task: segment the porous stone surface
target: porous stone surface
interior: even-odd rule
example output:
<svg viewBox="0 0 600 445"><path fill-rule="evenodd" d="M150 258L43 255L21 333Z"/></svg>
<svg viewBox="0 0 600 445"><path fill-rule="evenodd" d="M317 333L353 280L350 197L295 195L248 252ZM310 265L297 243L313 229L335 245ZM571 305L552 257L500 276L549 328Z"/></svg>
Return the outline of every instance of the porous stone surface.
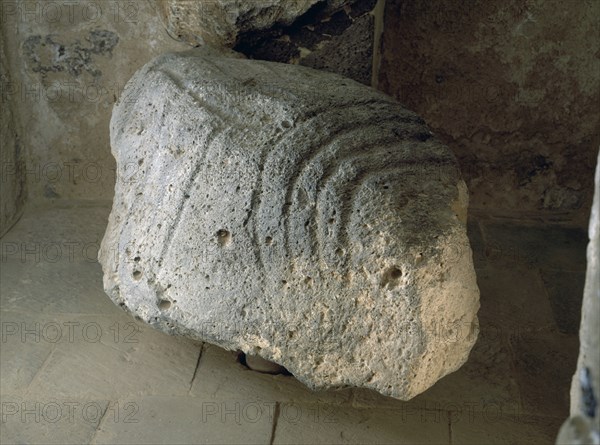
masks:
<svg viewBox="0 0 600 445"><path fill-rule="evenodd" d="M233 47L238 39L238 35L247 32L265 30L277 25L289 25L297 18L305 13L314 5L323 0L262 0L258 1L236 0L159 0L159 12L167 30L173 38L184 41L192 45L209 44L217 46ZM340 8L346 0L326 0L327 8Z"/></svg>
<svg viewBox="0 0 600 445"><path fill-rule="evenodd" d="M367 85L371 85L373 52L374 18L371 14L366 14L353 21L352 25L339 36L334 36L328 41L324 42L316 49L300 59L299 64L310 67L340 74Z"/></svg>
<svg viewBox="0 0 600 445"><path fill-rule="evenodd" d="M587 249L587 269L581 314L582 318L579 334L580 342L580 351L576 371L573 376L571 388L571 416L562 426L557 443L600 443L600 419L598 405L598 400L600 396L600 153L598 156L595 177L595 190L589 225L589 243Z"/></svg>
<svg viewBox="0 0 600 445"><path fill-rule="evenodd" d="M250 58L284 63L299 64L343 75L370 86L372 79L374 36L374 16L375 0L314 0L294 1L270 0L263 2L255 2L224 0L214 1L164 0L159 10L166 29L173 38L195 46L207 43L216 46L230 47Z"/></svg>
<svg viewBox="0 0 600 445"><path fill-rule="evenodd" d="M263 31L252 31L241 34L234 49L251 58L286 63L299 64L343 75L370 86L372 81L373 55L375 31L375 10L376 2L372 0L349 1L343 8L335 8L334 2L321 2L289 26L279 26Z"/></svg>
<svg viewBox="0 0 600 445"><path fill-rule="evenodd" d="M477 335L478 290L466 230L467 192L453 155L427 128L421 119L386 95L346 78L305 67L231 57L205 48L157 57L134 75L114 109L111 122L111 147L119 167L132 166L128 180L117 181L113 207L100 253L105 289L114 302L156 328L210 342L278 363L312 389L363 386L400 399L410 399L465 363Z"/></svg>

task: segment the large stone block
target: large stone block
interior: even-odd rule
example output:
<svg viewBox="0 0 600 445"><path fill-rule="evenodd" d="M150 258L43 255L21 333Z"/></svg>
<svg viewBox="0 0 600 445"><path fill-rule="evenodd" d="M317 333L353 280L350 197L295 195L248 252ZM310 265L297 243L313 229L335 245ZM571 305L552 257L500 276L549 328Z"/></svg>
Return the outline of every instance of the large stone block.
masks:
<svg viewBox="0 0 600 445"><path fill-rule="evenodd" d="M112 114L110 143L120 171L130 172L117 182L113 208L100 254L106 291L115 302L156 328L239 350L279 363L312 389L361 385L400 399L409 399L464 364L476 338L479 295L466 232L467 192L451 151L431 134L421 119L384 94L346 78L305 67L250 60L205 49L157 57L132 76Z"/></svg>
<svg viewBox="0 0 600 445"><path fill-rule="evenodd" d="M237 40L239 35L247 32L267 30L275 25L289 25L296 19L305 13L314 5L323 0L261 0L257 1L239 0L158 0L160 15L167 30L173 38L195 45L207 43L211 45L233 47ZM341 7L347 0L326 0L326 9L333 9Z"/></svg>

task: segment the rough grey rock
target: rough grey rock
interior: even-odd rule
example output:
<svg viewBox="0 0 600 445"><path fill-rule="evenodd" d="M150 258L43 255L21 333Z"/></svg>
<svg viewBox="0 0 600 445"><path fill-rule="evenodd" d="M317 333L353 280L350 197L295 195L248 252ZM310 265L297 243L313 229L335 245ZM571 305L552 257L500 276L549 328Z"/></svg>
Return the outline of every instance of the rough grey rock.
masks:
<svg viewBox="0 0 600 445"><path fill-rule="evenodd" d="M329 13L320 11L308 14L287 27L258 32L247 33L239 37L239 41L233 49L250 58L285 63L298 64L339 74L368 85L372 83L373 54L375 34L375 2L352 1L342 9Z"/></svg>
<svg viewBox="0 0 600 445"><path fill-rule="evenodd" d="M358 19L339 36L334 36L331 41L323 42L318 50L312 52L300 60L301 65L336 73L353 79L367 85L371 85L373 51L374 17L368 13Z"/></svg>
<svg viewBox="0 0 600 445"><path fill-rule="evenodd" d="M258 1L238 0L160 0L159 5L160 15L170 35L175 38L194 45L207 43L216 46L233 47L237 40L238 35L244 32L266 30L275 25L289 25L297 18L306 12L314 5L323 0L262 0ZM328 8L332 9L341 7L347 0L327 0Z"/></svg>
<svg viewBox="0 0 600 445"><path fill-rule="evenodd" d="M466 230L467 191L451 151L431 134L421 119L384 94L346 78L305 67L230 57L201 48L184 53L166 54L150 62L132 77L115 107L111 122L111 145L119 170L131 173L117 181L114 204L100 253L105 289L113 301L156 328L217 344L229 350L239 350L281 364L312 389L353 386L367 387L400 399L410 399L464 364L477 335L478 290Z"/></svg>
<svg viewBox="0 0 600 445"><path fill-rule="evenodd" d="M590 215L589 232L589 241L587 249L587 265L586 278L583 298L581 324L579 333L580 343L580 351L576 371L573 377L571 388L571 404L570 411L571 417L562 425L556 444L571 443L600 443L600 409L597 405L600 398L600 229L600 153L598 153L595 177L594 197Z"/></svg>

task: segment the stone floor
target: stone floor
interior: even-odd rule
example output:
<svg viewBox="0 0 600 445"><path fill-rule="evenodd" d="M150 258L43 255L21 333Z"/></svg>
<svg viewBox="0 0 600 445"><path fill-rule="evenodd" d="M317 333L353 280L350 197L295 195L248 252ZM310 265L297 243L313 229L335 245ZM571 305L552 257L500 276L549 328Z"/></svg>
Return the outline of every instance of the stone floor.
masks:
<svg viewBox="0 0 600 445"><path fill-rule="evenodd" d="M467 364L410 402L400 402L363 389L311 393L292 377L263 375L249 370L236 362L232 354L217 347L168 336L136 322L118 308L103 294L101 269L95 258L109 211L108 203L86 204L70 202L43 209L30 209L1 241L0 276L1 341L0 352L1 443L145 443L259 443L282 444L286 443L515 444L553 443L559 427L568 414L568 391L578 352L577 330L585 267L586 232L541 224L526 226L515 222L477 215L471 218L469 228L481 294L481 334Z"/></svg>

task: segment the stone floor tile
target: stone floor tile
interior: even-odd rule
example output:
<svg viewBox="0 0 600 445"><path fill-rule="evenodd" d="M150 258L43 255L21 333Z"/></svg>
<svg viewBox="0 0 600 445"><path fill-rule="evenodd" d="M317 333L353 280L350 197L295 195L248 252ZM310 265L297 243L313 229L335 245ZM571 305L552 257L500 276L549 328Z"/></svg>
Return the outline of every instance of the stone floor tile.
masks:
<svg viewBox="0 0 600 445"><path fill-rule="evenodd" d="M446 413L421 411L403 408L389 409L359 409L346 406L323 404L293 404L281 403L279 407L273 444L422 444L449 444L449 425Z"/></svg>
<svg viewBox="0 0 600 445"><path fill-rule="evenodd" d="M350 390L333 390L313 392L292 376L264 374L250 370L236 361L235 353L206 343L200 362L191 393L202 398L222 398L226 399L239 397L243 397L248 400L271 401L300 401L321 402L337 404L349 401L351 394Z"/></svg>
<svg viewBox="0 0 600 445"><path fill-rule="evenodd" d="M58 343L52 355L30 387L30 392L34 394L54 394L61 397L112 398L128 395L183 395L188 393L196 367L201 347L196 343L183 338L169 336L140 323L135 322L124 313L122 317L74 316L68 319L74 333L72 342L67 329L63 330L63 339Z"/></svg>
<svg viewBox="0 0 600 445"><path fill-rule="evenodd" d="M2 408L2 421L0 431L0 444L59 444L64 445L89 443L94 436L97 427L105 412L109 402L104 400L57 399L48 395L41 397L14 395L3 393L0 397L0 401Z"/></svg>
<svg viewBox="0 0 600 445"><path fill-rule="evenodd" d="M563 419L548 417L539 417L510 412L504 412L493 406L482 413L454 412L450 413L452 444L491 445L550 445L555 443L558 431Z"/></svg>
<svg viewBox="0 0 600 445"><path fill-rule="evenodd" d="M34 315L17 312L1 311L0 316L1 335L0 344L0 389L1 393L20 391L25 390L49 358L55 346L52 342L44 341L42 334L42 328L39 324L38 318Z"/></svg>
<svg viewBox="0 0 600 445"><path fill-rule="evenodd" d="M99 263L81 262L74 263L67 261L50 262L46 261L35 262L31 261L23 262L19 260L12 259L0 263L0 304L3 310L48 313L110 314L119 310L104 292L102 282L102 271Z"/></svg>
<svg viewBox="0 0 600 445"><path fill-rule="evenodd" d="M207 401L199 398L185 397L147 397L140 399L120 400L120 416L111 412L104 418L92 443L97 444L163 444L167 443L180 444L268 444L273 430L274 408L251 403L243 399L231 400L226 403L219 400Z"/></svg>
<svg viewBox="0 0 600 445"><path fill-rule="evenodd" d="M581 314L581 310L585 280L585 273L542 269L541 274L551 306L555 321L559 331L565 334L578 335L580 326Z"/></svg>
<svg viewBox="0 0 600 445"><path fill-rule="evenodd" d="M579 348L578 338L574 336L555 335L546 337L537 337L523 336L513 338L511 342L515 358L515 374L520 390L524 412L536 415L541 414L566 419L569 415L569 395L572 376L575 371Z"/></svg>
<svg viewBox="0 0 600 445"><path fill-rule="evenodd" d="M468 227L481 291L480 335L466 364L411 401L405 403L364 389L312 392L291 376L273 376L250 371L235 360L232 352L163 334L121 312L102 292L101 270L93 260L105 226L110 206L93 204L86 208L77 208L70 202L26 214L0 242L0 319L3 337L0 346L0 390L5 409L21 409L21 402L39 403L40 416L51 415L54 401L66 409L71 403L90 404L87 420L81 414L71 423L35 421L35 415L11 414L1 426L0 442L5 443L207 443L269 443L276 418L275 443L491 443L551 443L568 411L568 393L578 351L577 337L559 333L572 331L577 324L574 307L582 285L587 237L581 231L551 227L523 227L508 223L470 218ZM57 243L74 246L72 261L66 246L59 261L48 261ZM42 261L29 254L22 263L23 241L39 246ZM93 417L96 403L104 410L101 421ZM88 244L88 253L76 250ZM23 341L20 331L29 329Z"/></svg>

